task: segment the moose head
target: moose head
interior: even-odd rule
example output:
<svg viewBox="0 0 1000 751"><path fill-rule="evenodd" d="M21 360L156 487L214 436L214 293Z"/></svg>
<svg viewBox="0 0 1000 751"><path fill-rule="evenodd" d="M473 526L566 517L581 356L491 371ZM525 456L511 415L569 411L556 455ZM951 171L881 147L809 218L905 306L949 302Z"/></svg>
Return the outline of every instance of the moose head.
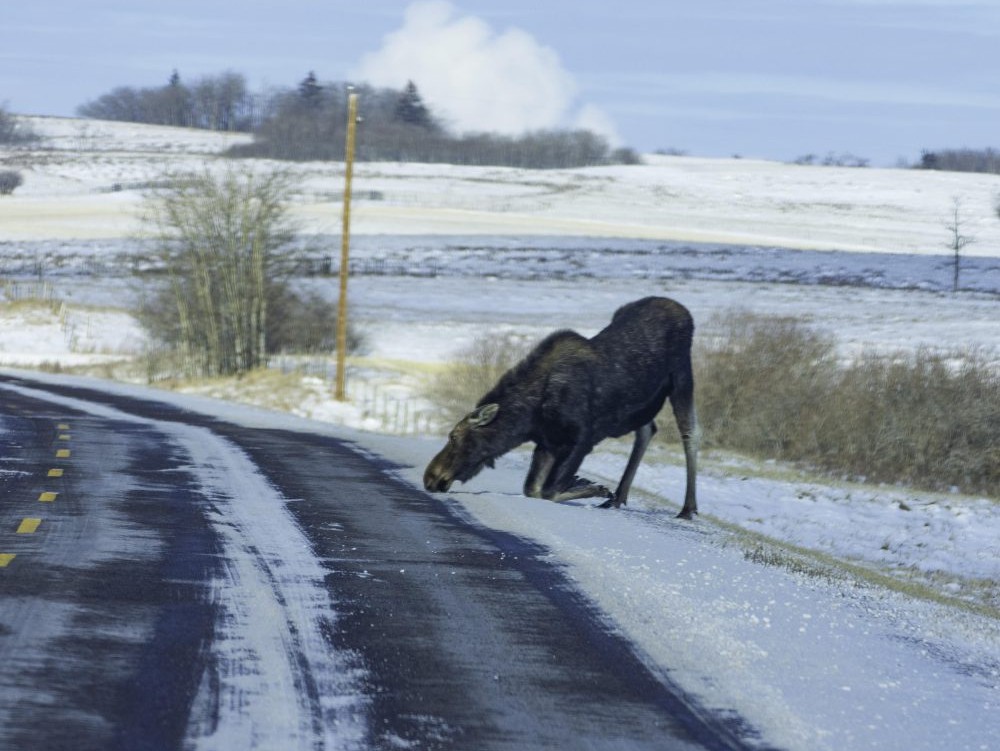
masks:
<svg viewBox="0 0 1000 751"><path fill-rule="evenodd" d="M494 421L500 410L500 404L490 403L478 407L460 420L450 432L447 443L428 465L424 475L424 486L430 492L447 492L455 480L465 482L477 475L485 467L492 467L494 459L508 448L500 431L496 430Z"/></svg>

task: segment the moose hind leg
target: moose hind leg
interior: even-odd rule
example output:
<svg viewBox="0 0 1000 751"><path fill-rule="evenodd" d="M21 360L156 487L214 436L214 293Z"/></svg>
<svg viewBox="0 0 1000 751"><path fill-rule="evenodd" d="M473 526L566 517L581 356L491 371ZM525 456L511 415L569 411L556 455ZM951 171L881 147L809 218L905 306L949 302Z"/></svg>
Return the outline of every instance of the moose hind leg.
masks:
<svg viewBox="0 0 1000 751"><path fill-rule="evenodd" d="M634 444L625 470L613 497L609 498L600 508L618 507L627 504L627 498L635 475L650 441L657 432L657 428L653 420L636 430Z"/></svg>
<svg viewBox="0 0 1000 751"><path fill-rule="evenodd" d="M678 428L680 432L685 456L686 472L686 487L683 507L679 513L678 518L691 519L698 512L696 494L697 463L699 431L695 409L693 389L693 379L689 371L678 383L670 398Z"/></svg>

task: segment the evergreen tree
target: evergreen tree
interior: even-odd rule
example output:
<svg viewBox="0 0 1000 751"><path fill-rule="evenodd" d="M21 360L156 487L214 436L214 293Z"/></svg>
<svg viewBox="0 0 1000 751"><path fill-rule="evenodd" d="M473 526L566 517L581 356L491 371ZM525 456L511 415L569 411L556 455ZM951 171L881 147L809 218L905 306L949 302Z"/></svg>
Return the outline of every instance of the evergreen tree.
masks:
<svg viewBox="0 0 1000 751"><path fill-rule="evenodd" d="M320 96L323 88L319 83L314 72L310 71L306 78L299 84L298 91L301 98L304 102L313 106L318 105Z"/></svg>
<svg viewBox="0 0 1000 751"><path fill-rule="evenodd" d="M429 129L436 129L436 124L421 97L414 82L410 80L401 92L394 111L394 119L400 122Z"/></svg>

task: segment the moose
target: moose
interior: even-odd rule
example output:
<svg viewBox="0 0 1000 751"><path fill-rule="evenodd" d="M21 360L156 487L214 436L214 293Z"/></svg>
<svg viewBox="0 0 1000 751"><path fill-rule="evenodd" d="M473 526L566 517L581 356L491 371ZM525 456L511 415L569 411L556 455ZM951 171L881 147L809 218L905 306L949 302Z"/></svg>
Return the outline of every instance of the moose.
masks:
<svg viewBox="0 0 1000 751"><path fill-rule="evenodd" d="M691 519L696 513L697 425L694 404L694 383L690 355L694 329L691 313L676 301L661 297L647 297L619 307L608 326L590 339L570 330L555 331L540 342L522 361L505 373L474 409L454 426L443 449L428 463L423 484L429 492L447 492L455 481L467 482L502 455L527 441L536 444L523 490L526 496L556 501L603 497L602 509L626 505L629 491L647 446L658 429L654 420L669 397L682 440L686 463L686 492L679 518ZM616 491L576 475L585 457L605 438L621 436L635 432L633 448Z"/></svg>

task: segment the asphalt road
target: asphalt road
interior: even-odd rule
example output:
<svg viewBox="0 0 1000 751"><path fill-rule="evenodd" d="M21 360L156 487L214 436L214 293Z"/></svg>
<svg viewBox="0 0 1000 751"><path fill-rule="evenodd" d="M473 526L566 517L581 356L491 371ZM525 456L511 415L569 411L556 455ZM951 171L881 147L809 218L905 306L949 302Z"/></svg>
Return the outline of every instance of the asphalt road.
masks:
<svg viewBox="0 0 1000 751"><path fill-rule="evenodd" d="M524 540L474 526L446 504L395 478L391 467L338 440L307 433L245 427L157 402L0 376L0 749L331 749L739 749L733 720L713 717L670 688L667 676L652 674L632 648L592 610L539 548ZM255 487L241 482L257 472L284 502L280 504L306 542L282 549L271 518L249 505ZM255 466L235 483L194 453L178 437L180 428L231 448ZM299 595L289 558L304 555L316 563L315 591ZM258 648L238 633L240 610L250 629L275 629L277 649ZM220 580L243 598L234 605L219 594ZM231 520L226 509L250 509L249 519ZM257 590L241 571L263 571ZM212 485L238 488L228 501ZM294 693L286 711L269 709Z"/></svg>

